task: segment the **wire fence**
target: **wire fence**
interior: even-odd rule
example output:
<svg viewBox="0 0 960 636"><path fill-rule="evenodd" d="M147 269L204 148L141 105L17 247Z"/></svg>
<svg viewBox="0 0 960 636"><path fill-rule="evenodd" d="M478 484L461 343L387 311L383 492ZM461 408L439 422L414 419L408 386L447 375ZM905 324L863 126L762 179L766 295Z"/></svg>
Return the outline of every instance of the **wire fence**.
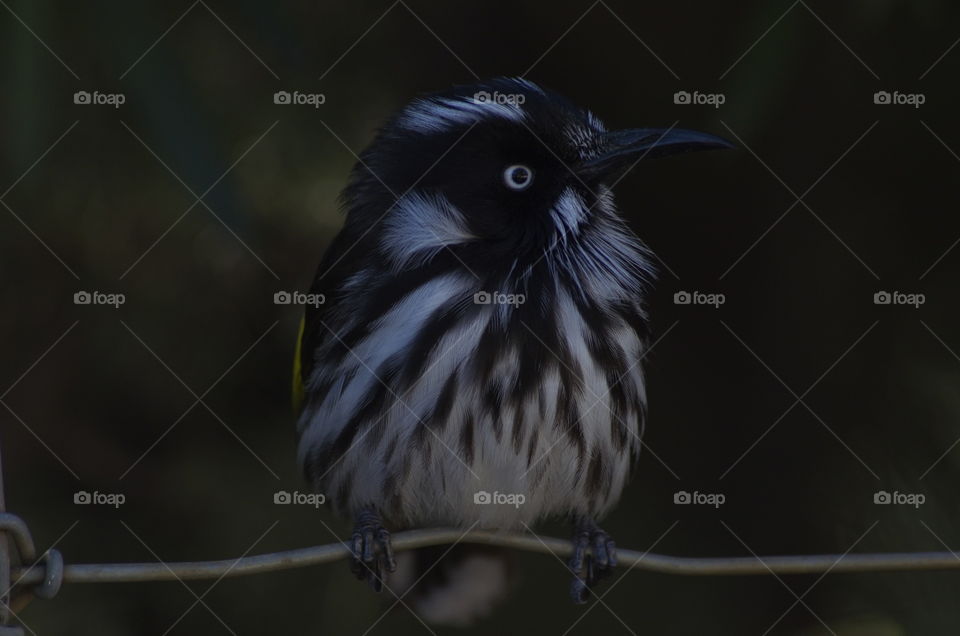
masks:
<svg viewBox="0 0 960 636"><path fill-rule="evenodd" d="M92 564L65 564L59 551L51 549L38 555L27 524L4 509L2 462L0 462L0 591L0 636L23 636L22 628L15 624L17 613L33 598L52 599L64 583L103 583L213 579L242 576L329 563L351 557L350 549L342 542L237 558L211 561ZM723 576L808 574L893 571L960 570L960 555L950 552L875 553L730 557L681 557L617 548L618 565L629 569L680 575ZM407 530L393 535L392 546L395 551L458 543L482 544L565 557L572 553L572 543L568 540L534 535L478 530L467 532L451 528Z"/></svg>

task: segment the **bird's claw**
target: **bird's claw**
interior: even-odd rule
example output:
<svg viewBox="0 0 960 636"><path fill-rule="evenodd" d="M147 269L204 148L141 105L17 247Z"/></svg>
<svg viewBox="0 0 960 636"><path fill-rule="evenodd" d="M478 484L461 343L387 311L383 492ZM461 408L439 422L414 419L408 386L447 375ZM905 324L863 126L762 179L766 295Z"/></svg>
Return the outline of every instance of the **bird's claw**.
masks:
<svg viewBox="0 0 960 636"><path fill-rule="evenodd" d="M590 595L593 586L608 575L616 565L616 545L610 536L592 522L577 522L573 539L573 554L570 559L569 566L574 576L570 591L574 602L578 604L585 603Z"/></svg>
<svg viewBox="0 0 960 636"><path fill-rule="evenodd" d="M384 572L393 572L397 566L391 545L391 537L389 532L383 525L379 514L370 510L365 510L358 515L356 524L351 539L351 551L353 555L351 563L351 570L359 580L365 580L374 590L379 592L383 587Z"/></svg>

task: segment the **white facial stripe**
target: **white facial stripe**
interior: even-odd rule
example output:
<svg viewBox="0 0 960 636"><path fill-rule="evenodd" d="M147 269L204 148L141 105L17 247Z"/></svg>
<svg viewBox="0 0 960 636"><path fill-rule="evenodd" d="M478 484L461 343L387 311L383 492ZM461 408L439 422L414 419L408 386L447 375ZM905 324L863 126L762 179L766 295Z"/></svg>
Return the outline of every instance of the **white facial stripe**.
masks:
<svg viewBox="0 0 960 636"><path fill-rule="evenodd" d="M423 265L443 248L477 239L470 233L463 215L443 196L426 194L415 191L408 194L398 201L385 223L381 248L397 271L412 265Z"/></svg>
<svg viewBox="0 0 960 636"><path fill-rule="evenodd" d="M648 251L625 226L608 219L600 219L596 230L584 233L575 250L571 250L571 257L574 261L573 270L580 272L580 283L595 300L628 300L641 297L643 293L643 283L656 277Z"/></svg>
<svg viewBox="0 0 960 636"><path fill-rule="evenodd" d="M566 239L568 235L575 235L581 223L586 219L587 207L582 198L572 188L566 188L558 199L551 211L551 217L562 236L562 240Z"/></svg>
<svg viewBox="0 0 960 636"><path fill-rule="evenodd" d="M525 114L519 105L512 103L502 103L490 101L482 101L471 98L442 98L440 99L420 99L413 102L401 115L398 122L402 128L421 133L432 133L445 132L458 125L470 125L489 118L500 118L515 121L524 120Z"/></svg>

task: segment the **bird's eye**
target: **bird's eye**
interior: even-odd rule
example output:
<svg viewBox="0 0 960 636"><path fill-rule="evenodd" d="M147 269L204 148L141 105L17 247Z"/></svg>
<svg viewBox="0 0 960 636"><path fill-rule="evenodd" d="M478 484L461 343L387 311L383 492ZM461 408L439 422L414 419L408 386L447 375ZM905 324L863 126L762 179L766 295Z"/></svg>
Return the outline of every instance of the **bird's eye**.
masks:
<svg viewBox="0 0 960 636"><path fill-rule="evenodd" d="M533 178L533 171L529 167L520 164L516 164L507 167L503 173L503 179L506 186L510 189L516 191L521 191L526 189L532 184Z"/></svg>

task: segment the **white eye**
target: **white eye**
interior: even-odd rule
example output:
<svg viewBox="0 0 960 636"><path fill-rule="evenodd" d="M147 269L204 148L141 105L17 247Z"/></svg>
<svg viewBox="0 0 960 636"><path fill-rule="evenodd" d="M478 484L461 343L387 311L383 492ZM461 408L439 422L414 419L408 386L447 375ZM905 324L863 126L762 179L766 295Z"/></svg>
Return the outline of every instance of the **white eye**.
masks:
<svg viewBox="0 0 960 636"><path fill-rule="evenodd" d="M532 183L534 174L531 168L517 163L506 168L503 173L503 181L508 188L515 191L521 191L527 189Z"/></svg>

